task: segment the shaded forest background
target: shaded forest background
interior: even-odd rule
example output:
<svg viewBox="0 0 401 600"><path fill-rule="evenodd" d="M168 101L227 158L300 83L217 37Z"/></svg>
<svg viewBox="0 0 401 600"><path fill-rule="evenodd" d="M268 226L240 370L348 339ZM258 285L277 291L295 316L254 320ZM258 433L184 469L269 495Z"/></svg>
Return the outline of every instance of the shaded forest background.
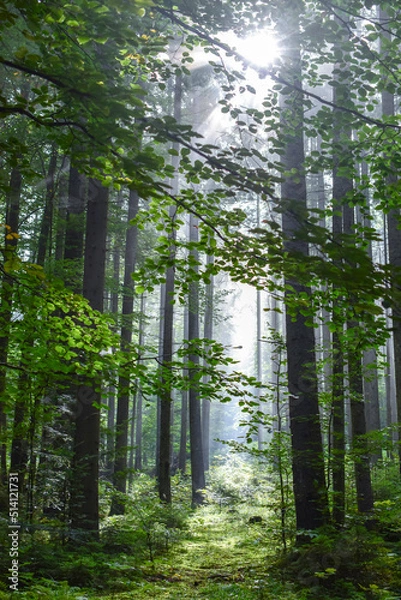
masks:
<svg viewBox="0 0 401 600"><path fill-rule="evenodd" d="M396 598L401 589L388 573L399 563L400 425L401 403L400 240L400 7L395 3L352 0L180 2L74 0L70 3L0 1L0 184L2 236L0 261L0 507L6 551L3 557L5 590L9 588L8 528L18 528L17 587L28 587L35 572L27 557L37 543L47 547L111 548L111 536L142 529L150 561L191 508L214 505L226 511L239 499L250 508L260 496L270 500L273 542L287 555L313 542L328 546L361 526L369 549L390 542L389 559L364 583L365 597L338 590L339 597ZM336 562L316 571L323 584L341 570ZM147 516L141 524L129 522L139 505ZM250 524L264 523L266 516L247 514ZM249 51L251 40L261 40L258 48Z"/></svg>

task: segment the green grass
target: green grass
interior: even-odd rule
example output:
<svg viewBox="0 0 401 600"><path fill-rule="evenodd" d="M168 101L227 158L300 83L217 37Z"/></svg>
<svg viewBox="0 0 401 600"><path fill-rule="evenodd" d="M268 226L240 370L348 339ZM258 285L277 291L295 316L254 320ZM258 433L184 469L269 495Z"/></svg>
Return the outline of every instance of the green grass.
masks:
<svg viewBox="0 0 401 600"><path fill-rule="evenodd" d="M389 543L376 532L370 532L357 520L342 532L328 528L313 535L309 545L283 555L280 545L280 532L278 519L272 504L266 505L266 495L232 499L228 505L220 506L212 501L194 511L187 510L188 498L178 496L172 509L160 504L151 481L140 480L133 505L125 517L112 517L105 521L101 542L90 547L73 545L64 547L51 541L48 533L39 531L24 538L25 550L21 564L21 592L16 596L24 600L132 600L228 600L234 598L240 600L399 600L401 596L401 539ZM395 536L399 530L399 514L390 503L382 501L377 512L386 531ZM0 600L12 599L4 582L0 592Z"/></svg>
<svg viewBox="0 0 401 600"><path fill-rule="evenodd" d="M37 575L28 588L17 596L24 600L39 598L45 600L61 600L101 598L105 600L147 599L174 600L186 599L223 600L234 598L241 600L300 600L290 584L282 584L268 576L268 564L275 552L266 531L267 509L259 509L257 513L263 515L264 523L249 524L249 510L245 505L239 506L234 515L215 505L206 505L189 515L186 528L181 537L166 550L157 552L152 561L142 550L140 556L127 552L108 557L104 554L84 554L79 558L75 553L64 557L65 564L61 566L62 555L58 557L59 570L72 582L78 575L82 586L86 576L89 584L80 588L47 579L37 583ZM102 569L108 568L110 575L109 586L112 591L102 590L98 584ZM5 591L0 593L0 600L11 597Z"/></svg>

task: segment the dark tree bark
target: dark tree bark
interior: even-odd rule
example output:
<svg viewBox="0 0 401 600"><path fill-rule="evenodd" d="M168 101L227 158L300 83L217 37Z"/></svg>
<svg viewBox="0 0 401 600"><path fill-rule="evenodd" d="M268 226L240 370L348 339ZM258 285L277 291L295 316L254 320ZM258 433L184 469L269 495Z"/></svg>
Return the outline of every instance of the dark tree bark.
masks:
<svg viewBox="0 0 401 600"><path fill-rule="evenodd" d="M178 468L182 474L185 474L187 461L187 450L188 416L188 390L182 388L181 395L180 427L180 440L178 460ZM184 340L188 339L188 307L185 305L183 317L184 323L184 332L183 336ZM185 371L183 375L185 376Z"/></svg>
<svg viewBox="0 0 401 600"><path fill-rule="evenodd" d="M139 384L139 380L136 383L136 395L137 403L136 401L135 440L135 462L134 466L136 470L142 470L142 463L143 445L142 441L143 431L143 399L141 390ZM139 347L142 348L144 344L145 334L145 296L144 293L141 297L140 306L139 338Z"/></svg>
<svg viewBox="0 0 401 600"><path fill-rule="evenodd" d="M365 404L366 420L367 432L378 431L381 429L380 407L378 379L377 353L375 348L369 348L363 352L363 384ZM368 192L365 192L366 206L362 214L358 214L358 220L364 227L369 228L372 226L371 213L371 200ZM372 242L370 239L365 242L367 246L367 253L371 261L373 261L373 253ZM368 164L364 161L361 166L361 175L365 177L369 177ZM376 462L380 458L381 453L378 449L372 456L372 461Z"/></svg>
<svg viewBox="0 0 401 600"><path fill-rule="evenodd" d="M369 512L373 507L373 499L370 470L370 460L366 438L366 430L365 407L363 392L362 353L355 341L350 341L339 352L344 352L348 365L349 397L350 404L352 431L352 442L354 453L355 478L357 494L357 503L359 512ZM334 206L337 210L342 206L342 229L338 224L338 233L347 236L345 244L355 236L355 212L351 202L353 194L355 170L352 152L348 143L343 141L352 139L352 124L348 115L336 110L334 116L335 135L334 140L334 151L333 190ZM349 100L349 85L346 78L348 71L348 63L340 62L337 66L337 72L343 71L343 79L339 78L334 89L334 104L346 104ZM347 329L357 331L359 323L349 321L345 324ZM335 407L340 415L343 409L335 402ZM338 333L341 338L343 323L341 318L341 323ZM339 442L343 433L338 430L336 434ZM339 449L337 455L341 460L343 451ZM352 305L354 299L350 296L349 301ZM338 489L338 495L334 497L339 500L340 494ZM340 503L342 513L343 497ZM347 41L348 32L344 32ZM358 243L356 238L354 243Z"/></svg>
<svg viewBox="0 0 401 600"><path fill-rule="evenodd" d="M352 429L352 441L354 456L356 490L358 511L362 513L370 512L373 508L373 493L371 480L370 461L369 449L366 438L367 429L366 426L366 417L363 391L362 354L356 343L351 342L347 346L346 350L348 365L348 371L350 402ZM355 217L353 207L346 204L343 205L343 227L344 233L350 235L354 233ZM360 326L357 322L347 322L347 329L351 330Z"/></svg>
<svg viewBox="0 0 401 600"><path fill-rule="evenodd" d="M211 402L208 398L204 398L202 404L202 425L203 451L204 467L206 471L210 468L210 418ZM210 282L206 285L205 298L204 331L204 339L213 339L213 322L214 300L214 279L212 275ZM208 265L212 264L214 259L212 255L208 255L207 260ZM209 378L207 375L203 378L206 384Z"/></svg>
<svg viewBox="0 0 401 600"><path fill-rule="evenodd" d="M91 380L83 383L78 390L74 443L73 470L73 483L71 491L71 522L74 529L83 530L97 537L99 528L99 492L98 487L99 473L100 414L101 392L101 380ZM109 193L108 189L102 186L99 181L90 179L88 189L88 200L84 263L83 294L88 300L92 308L100 312L103 310L107 230L108 197Z"/></svg>
<svg viewBox="0 0 401 600"><path fill-rule="evenodd" d="M63 260L65 246L68 199L69 177L69 158L65 156L62 159L62 163L60 168L59 189L55 218L55 244L54 257L57 264Z"/></svg>
<svg viewBox="0 0 401 600"><path fill-rule="evenodd" d="M332 459L333 507L333 520L338 525L343 524L345 517L345 457L346 453L345 418L345 380L344 367L345 359L342 338L344 323L343 315L338 315L334 307L332 319L336 327L332 338L333 361L332 390ZM353 192L353 161L346 148L339 147L339 140L343 132L342 114L334 113L335 129L333 164L333 207L334 211L332 228L333 236L340 245L343 232L343 203L346 202L347 195ZM334 88L333 97L333 103L344 101L344 94L347 94L348 86L342 86L340 84ZM347 167L351 170L350 177L345 177L340 173Z"/></svg>
<svg viewBox="0 0 401 600"><path fill-rule="evenodd" d="M398 295L400 286L399 282L401 274L401 234L400 230L401 222L401 210L397 207L390 209L387 215L387 228L388 260L392 273L392 287ZM395 390L397 421L401 422L401 309L397 306L392 306L393 343L393 350L395 381ZM395 102L394 95L384 90L381 95L383 116L394 116L395 112ZM391 174L388 175L386 183L391 195L391 191L396 185L398 180L397 173L397 167L394 166ZM399 443L401 439L401 427L398 427L398 450L400 473L401 475L401 444ZM386 13L380 9L379 17L381 21L386 21Z"/></svg>
<svg viewBox="0 0 401 600"><path fill-rule="evenodd" d="M173 397L169 375L170 364L173 356L173 348L174 336L173 332L174 312L174 306L175 274L173 266L169 266L166 271L166 279L163 291L163 297L162 301L164 309L163 321L162 348L161 391L159 400L160 422L158 445L158 472L159 494L161 500L167 503L171 503L171 475L170 471L171 449L171 418ZM174 117L178 124L181 120L182 79L177 75L174 90ZM172 190L173 194L178 190L178 156L172 156L172 164L175 170L175 177L172 183ZM170 261L175 257L175 229L169 234L170 248ZM176 209L172 206L169 211L169 219L174 223ZM174 143L173 148L178 154L179 144Z"/></svg>
<svg viewBox="0 0 401 600"><path fill-rule="evenodd" d="M166 296L165 291L165 283L160 284L159 320L159 328L158 351L158 359L160 366L163 362L163 345L164 325L165 303ZM159 478L160 456L160 440L161 410L161 395L158 395L156 402L156 433L155 456L155 469L156 477ZM162 384L163 381L162 374L160 374L160 383Z"/></svg>
<svg viewBox="0 0 401 600"><path fill-rule="evenodd" d="M286 274L285 280L287 309L286 314L286 337L288 376L290 424L291 428L293 481L297 530L313 530L327 522L328 508L325 478L321 430L320 426L316 366L314 330L307 323L307 319L295 305L292 316L288 307L300 293L310 296L311 290ZM306 184L304 170L303 119L303 100L302 93L286 89L282 97L282 125L281 134L285 143L282 164L288 174L284 175L281 187L281 195L283 207L283 231L286 251L301 256L308 256L308 245L300 233L304 213L306 209ZM287 40L290 32L291 47L287 47L283 56L285 77L301 89L302 79L299 39L299 18L296 9L286 15L286 22L281 24Z"/></svg>
<svg viewBox="0 0 401 600"><path fill-rule="evenodd" d="M138 213L139 203L139 197L136 191L130 189L128 213L128 228L126 234L124 265L124 287L122 312L121 347L122 351L129 351L132 340L132 318L134 298L134 286L132 276L135 266L137 251L138 232L137 227L130 224ZM127 476L128 438L129 413L130 381L126 374L121 374L119 378L116 426L116 437L114 471L114 484L118 492L126 494ZM122 514L124 510L124 503L116 497L111 510L112 514Z"/></svg>
<svg viewBox="0 0 401 600"><path fill-rule="evenodd" d="M190 381L189 396L189 418L192 494L192 505L200 505L204 501L203 490L205 487L205 478L203 457L201 417L201 408L199 394L199 387L197 381L197 371L199 367L199 356L195 353L190 351L188 358L191 365L189 372ZM189 286L188 307L188 340L190 347L192 342L199 338L199 282L195 280L190 282ZM189 226L190 228L190 242L196 244L198 240L198 219L191 214ZM190 252L193 259L193 265L196 265L198 258L198 252L194 247ZM193 266L193 270L197 271L197 267Z"/></svg>
<svg viewBox="0 0 401 600"><path fill-rule="evenodd" d="M51 250L52 231L53 223L55 188L55 175L58 157L58 153L54 145L51 152L46 180L46 190L45 203L42 218L37 250L37 257L36 261L38 265L44 266L47 251Z"/></svg>
<svg viewBox="0 0 401 600"><path fill-rule="evenodd" d="M361 513L367 513L373 510L373 493L371 479L369 448L366 439L366 428L365 407L363 397L362 357L360 351L357 349L349 347L348 352L349 379L350 385L350 401L352 425L352 436L354 457L357 500L358 511ZM356 326L355 323L350 326Z"/></svg>
<svg viewBox="0 0 401 600"><path fill-rule="evenodd" d="M159 495L161 500L167 503L171 503L171 485L170 462L171 436L171 417L172 391L168 375L173 354L173 344L174 338L173 331L174 311L173 298L174 300L175 277L173 267L168 267L166 274L166 279L164 287L164 304L162 346L163 350L162 355L161 388L161 392L159 401L160 413L159 445L158 466L158 479ZM174 255L174 242L171 238L171 254ZM174 209L170 209L170 218L174 218Z"/></svg>

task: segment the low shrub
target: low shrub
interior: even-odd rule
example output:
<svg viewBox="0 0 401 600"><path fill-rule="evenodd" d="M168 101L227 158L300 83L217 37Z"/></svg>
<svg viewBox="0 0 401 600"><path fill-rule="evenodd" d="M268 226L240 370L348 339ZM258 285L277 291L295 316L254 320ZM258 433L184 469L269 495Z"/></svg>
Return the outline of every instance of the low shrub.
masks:
<svg viewBox="0 0 401 600"><path fill-rule="evenodd" d="M346 599L359 598L373 599L378 598L399 598L401 591L401 579L400 558L389 550L382 537L358 524L340 532L330 528L317 532L309 532L310 542L304 543L279 559L277 566L284 577L297 583L300 589L307 590L305 598L342 598ZM309 533L305 531L304 540Z"/></svg>

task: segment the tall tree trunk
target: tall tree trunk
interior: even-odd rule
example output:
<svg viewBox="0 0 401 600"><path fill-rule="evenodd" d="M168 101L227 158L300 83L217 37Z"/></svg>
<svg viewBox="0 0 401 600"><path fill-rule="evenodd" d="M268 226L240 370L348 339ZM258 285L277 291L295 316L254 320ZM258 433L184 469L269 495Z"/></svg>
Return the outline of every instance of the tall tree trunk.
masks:
<svg viewBox="0 0 401 600"><path fill-rule="evenodd" d="M159 325L158 348L158 356L159 364L163 364L163 346L164 326L165 304L166 297L165 290L165 283L161 283L160 288L159 315ZM156 400L156 427L155 462L155 472L157 479L159 479L160 457L160 445L161 407L161 394L159 394ZM160 384L162 387L163 380L162 373L160 373Z"/></svg>
<svg viewBox="0 0 401 600"><path fill-rule="evenodd" d="M354 460L358 510L362 512L369 512L373 507L373 500L370 470L370 460L366 438L366 431L365 408L363 391L362 354L357 343L357 335L344 348L348 365L349 395L352 429L352 441L354 452ZM334 205L337 210L342 205L342 233L350 239L354 236L357 244L355 229L355 212L351 203L354 187L353 182L355 174L353 155L348 143L343 141L352 139L352 130L350 120L350 116L337 110L334 114L335 135L334 140L334 154L333 189ZM336 67L336 72L343 72L343 79L339 78L334 89L334 104L345 105L350 100L349 93L349 83L346 78L349 66L347 62L340 62ZM346 326L348 331L358 331L359 323L347 321ZM346 42L349 34L345 30L344 35ZM343 324L341 322L339 334L341 337ZM350 297L348 301L352 304L354 298Z"/></svg>
<svg viewBox="0 0 401 600"><path fill-rule="evenodd" d="M173 333L174 311L175 272L173 266L168 266L166 273L166 279L163 291L165 296L162 301L164 306L163 325L163 345L161 379L161 392L159 400L160 417L158 467L159 496L161 500L167 503L171 503L171 479L170 468L171 446L171 418L173 397L169 375L170 365L172 358L174 337ZM182 81L180 76L176 76L174 91L174 119L180 124L181 117ZM177 151L177 156L172 156L172 165L175 171L175 175L172 184L172 193L176 193L178 189L178 156L179 144L173 143L173 150ZM170 258L173 259L175 255L175 229L169 234L170 250ZM169 218L173 224L176 211L175 207L170 207Z"/></svg>
<svg viewBox="0 0 401 600"><path fill-rule="evenodd" d="M68 198L69 176L69 167L70 163L68 157L63 156L60 170L59 189L55 220L55 247L54 256L56 263L62 260L64 255L66 232L66 224L67 216Z"/></svg>
<svg viewBox="0 0 401 600"><path fill-rule="evenodd" d="M202 402L202 425L203 451L204 467L206 471L210 468L210 417L211 403L208 398L204 398ZM213 335L213 322L214 300L214 279L212 275L209 283L206 285L205 298L204 331L204 339L212 339ZM211 265L214 259L213 255L207 255L207 264ZM203 382L207 383L210 377L206 375Z"/></svg>
<svg viewBox="0 0 401 600"><path fill-rule="evenodd" d="M116 397L117 390L115 385L111 384L108 389L107 402L108 406L107 417L106 450L106 474L110 481L113 481L114 465L115 427ZM115 235L113 243L112 258L113 280L113 288L110 300L110 312L117 318L119 307L119 295L121 256L119 235ZM119 201L119 206L122 204Z"/></svg>
<svg viewBox="0 0 401 600"><path fill-rule="evenodd" d="M345 424L346 420L345 413L345 380L344 365L345 361L343 343L344 317L336 311L333 306L332 322L336 327L333 333L332 345L333 357L332 392L332 458L331 462L333 491L333 520L338 525L343 525L345 517L345 465L346 445ZM334 116L335 127L333 165L333 208L334 212L332 224L333 237L340 245L343 232L343 203L346 202L347 195L353 192L353 160L347 152L347 148L339 147L344 127L342 120L343 114L335 111ZM344 100L348 87L338 83L333 92L333 102L341 104ZM347 166L351 171L350 176L343 177L343 171ZM336 69L340 70L342 66L338 65ZM347 137L351 136L349 131ZM341 263L337 266L341 268Z"/></svg>
<svg viewBox="0 0 401 600"><path fill-rule="evenodd" d="M55 174L57 165L58 153L56 147L53 145L50 157L46 182L46 189L45 204L43 212L39 237L37 251L37 256L36 263L44 267L47 249L51 250L51 244L54 208L55 188Z"/></svg>
<svg viewBox="0 0 401 600"><path fill-rule="evenodd" d="M136 396L137 400L136 409L135 436L135 462L134 466L136 470L142 470L142 462L143 446L142 442L143 432L143 396L139 384L139 380L136 383ZM144 344L145 330L145 295L142 294L140 302L139 340L139 347L142 348Z"/></svg>
<svg viewBox="0 0 401 600"><path fill-rule="evenodd" d="M190 381L189 396L189 418L190 440L191 471L192 487L192 505L200 505L204 501L203 490L205 487L205 478L203 458L201 418L201 408L199 394L199 387L197 381L197 371L199 367L199 356L194 352L190 351L188 358L191 365L189 372ZM194 340L199 339L199 282L194 280L189 283L188 308L188 340L190 347ZM191 214L189 223L190 233L189 239L192 244L198 243L198 219ZM195 247L191 249L190 254L193 260L193 269L197 272L198 251Z"/></svg>
<svg viewBox="0 0 401 600"><path fill-rule="evenodd" d="M401 216L401 210L397 207L389 210L387 217L388 260L392 270L392 286L398 292L400 286L399 282L401 274L401 236L400 232ZM401 422L401 311L398 306L393 306L392 310L393 338L393 347L395 382L395 388L397 421ZM394 116L395 112L395 102L394 95L384 90L381 97L382 103L382 112L383 116ZM397 169L395 166L392 174L387 177L386 183L390 190L397 184ZM381 23L386 21L386 13L380 8L379 13ZM398 450L400 474L401 474L401 444L398 443ZM401 425L398 428L398 442L401 440Z"/></svg>
<svg viewBox="0 0 401 600"><path fill-rule="evenodd" d="M166 274L166 279L164 287L164 302L162 349L161 393L159 401L160 415L158 470L158 481L159 495L161 500L167 503L171 502L170 447L171 449L171 415L172 393L171 384L169 376L170 365L173 354L173 345L174 337L173 333L174 311L173 298L174 300L175 276L173 267L168 267ZM174 240L171 238L171 255L174 255ZM170 218L174 218L175 211L172 207L170 210Z"/></svg>
<svg viewBox="0 0 401 600"><path fill-rule="evenodd" d="M352 427L352 442L354 454L355 475L358 511L362 513L367 513L373 509L373 496L370 467L370 458L368 444L366 438L366 424L365 407L363 391L362 354L354 340L347 344L348 375L349 381L350 404ZM343 225L344 233L350 235L354 233L354 226L355 222L354 213L354 207L347 205L343 205ZM359 324L356 322L347 322L347 330L359 329Z"/></svg>
<svg viewBox="0 0 401 600"><path fill-rule="evenodd" d="M256 379L261 382L262 380L262 292L258 288L256 291ZM258 415L257 432L257 438L258 450L261 451L263 447L264 424L261 421L260 417ZM257 214L256 225L258 229L260 226L260 201L258 196L257 201ZM262 403L260 399L260 389L256 390L258 398L258 412L264 412Z"/></svg>
<svg viewBox="0 0 401 600"><path fill-rule="evenodd" d="M375 348L370 348L363 353L363 385L364 391L367 432L377 431L381 430L380 413L379 388L378 381L377 353ZM366 203L366 207L364 212L358 216L358 220L365 228L370 228L372 223L371 214L371 203L368 191L365 192ZM373 261L373 253L372 242L369 238L366 242L367 248L367 253L371 261ZM361 176L368 178L369 172L367 163L364 161L361 166ZM375 463L380 457L381 453L378 449L372 456L372 459Z"/></svg>
<svg viewBox="0 0 401 600"><path fill-rule="evenodd" d="M124 266L124 286L122 311L121 350L128 352L132 341L132 319L134 296L134 288L132 274L135 268L138 234L137 227L131 225L131 221L136 217L139 207L139 196L135 190L130 190L128 214L128 227L126 235ZM128 433L130 385L129 377L125 373L120 375L118 386L118 397L116 427L116 438L114 472L114 484L118 492L124 494L126 493L127 473ZM124 503L116 497L112 507L112 514L122 514L124 510Z"/></svg>
<svg viewBox="0 0 401 600"><path fill-rule="evenodd" d="M328 506L326 490L322 440L319 412L314 331L307 323L307 319L295 305L292 316L288 307L300 293L310 296L312 290L286 275L285 279L287 308L286 315L286 339L288 372L289 404L292 448L292 466L297 530L313 530L325 523L328 515ZM308 254L308 245L299 234L302 215L306 209L306 184L304 171L303 120L303 100L302 93L287 89L282 96L282 136L285 144L282 159L283 167L287 174L283 178L281 189L282 203L284 207L282 220L286 251L300 256ZM302 84L302 78L299 36L299 16L295 8L286 15L287 19L281 26L286 39L291 39L291 47L287 47L283 57L285 78L300 88Z"/></svg>
<svg viewBox="0 0 401 600"><path fill-rule="evenodd" d="M180 424L180 441L178 461L178 470L184 475L186 471L187 455L187 440L188 418L188 389L183 388L181 392L181 401ZM184 322L183 331L184 331L183 336L184 340L188 340L188 306L185 305L183 317ZM205 398L202 403L205 403ZM183 375L185 376L185 371Z"/></svg>
<svg viewBox="0 0 401 600"><path fill-rule="evenodd" d="M101 381L97 380L84 382L78 390L78 403L75 427L73 464L74 483L71 492L72 528L90 532L97 538L99 527L99 492L98 488L99 474L100 414L101 392ZM84 263L83 294L93 309L102 313L105 277L108 201L109 193L108 189L102 186L98 180L90 179L89 186Z"/></svg>

